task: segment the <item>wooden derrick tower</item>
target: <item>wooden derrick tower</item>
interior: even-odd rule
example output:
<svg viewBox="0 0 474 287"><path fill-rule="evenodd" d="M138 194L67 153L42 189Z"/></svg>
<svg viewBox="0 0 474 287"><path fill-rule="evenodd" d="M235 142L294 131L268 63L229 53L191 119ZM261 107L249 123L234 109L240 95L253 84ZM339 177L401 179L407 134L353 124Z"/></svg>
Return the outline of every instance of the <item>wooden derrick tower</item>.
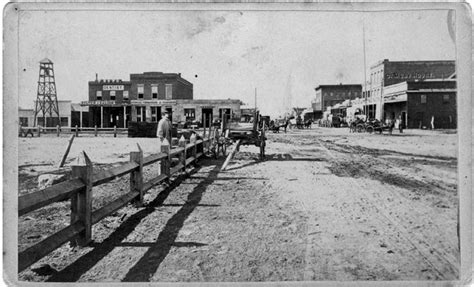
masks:
<svg viewBox="0 0 474 287"><path fill-rule="evenodd" d="M52 61L46 58L40 61L39 79L38 81L37 98L35 104L34 126L37 126L38 122L38 116L43 117L43 126L53 126L60 125L60 120L56 89L53 65Z"/></svg>

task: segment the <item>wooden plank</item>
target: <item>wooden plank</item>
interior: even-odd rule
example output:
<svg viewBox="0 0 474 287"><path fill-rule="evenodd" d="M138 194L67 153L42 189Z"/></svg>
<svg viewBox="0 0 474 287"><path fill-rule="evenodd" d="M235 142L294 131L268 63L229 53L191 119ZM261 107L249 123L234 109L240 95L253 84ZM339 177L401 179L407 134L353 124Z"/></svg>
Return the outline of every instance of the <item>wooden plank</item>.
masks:
<svg viewBox="0 0 474 287"><path fill-rule="evenodd" d="M143 165L145 166L151 164L152 164L161 160L169 158L167 157L169 156L165 153L163 153L159 152L161 153L151 155L146 157L144 157L143 162L144 160Z"/></svg>
<svg viewBox="0 0 474 287"><path fill-rule="evenodd" d="M96 186L110 181L117 177L130 173L133 170L139 167L139 164L138 164L134 162L129 162L119 166L110 169L101 171L94 175L92 180L93 182L93 186Z"/></svg>
<svg viewBox="0 0 474 287"><path fill-rule="evenodd" d="M196 156L197 159L203 156L203 153L197 153Z"/></svg>
<svg viewBox="0 0 474 287"><path fill-rule="evenodd" d="M159 176L145 183L144 182L143 188L143 192L145 192L147 191L157 184L161 183L163 181L168 178L166 174L160 174Z"/></svg>
<svg viewBox="0 0 474 287"><path fill-rule="evenodd" d="M239 147L241 144L241 140L239 139L236 144L233 150L228 156L225 161L221 169L221 171L224 171L229 163L236 153L239 148Z"/></svg>
<svg viewBox="0 0 474 287"><path fill-rule="evenodd" d="M59 168L63 167L64 164L68 155L72 144L75 137L75 135L72 135L69 140L67 148L65 152L59 165ZM59 127L58 129L58 137L59 135ZM77 125L76 128L77 130ZM77 132L76 133L77 135Z"/></svg>
<svg viewBox="0 0 474 287"><path fill-rule="evenodd" d="M186 166L187 166L192 163L195 159L194 157L188 157L190 158L186 159Z"/></svg>
<svg viewBox="0 0 474 287"><path fill-rule="evenodd" d="M126 194L97 210L92 213L92 223L95 224L97 223L104 218L110 215L127 204L134 199L139 196L139 192L131 192Z"/></svg>
<svg viewBox="0 0 474 287"><path fill-rule="evenodd" d="M77 161L71 166L72 170L72 176L79 178L84 182L85 188L71 197L71 217L70 215L71 226L77 222L80 222L84 224L84 230L77 237L75 243L77 243L81 246L86 246L92 239L92 220L91 222L92 209L93 167L92 163L86 153L83 150Z"/></svg>
<svg viewBox="0 0 474 287"><path fill-rule="evenodd" d="M70 197L82 189L85 188L85 184L80 179L76 178L70 180L59 183L52 186L39 191L24 195L19 197L18 202L19 216L20 216L50 204Z"/></svg>
<svg viewBox="0 0 474 287"><path fill-rule="evenodd" d="M49 237L43 240L37 244L25 250L19 254L18 261L18 272L22 271L34 263L74 237L84 230L84 223L78 222L63 229Z"/></svg>
<svg viewBox="0 0 474 287"><path fill-rule="evenodd" d="M184 148L183 147L180 147L173 149L170 151L170 155L171 157L179 154L183 152L184 150Z"/></svg>
<svg viewBox="0 0 474 287"><path fill-rule="evenodd" d="M174 167L172 169L171 167L170 174L173 174L179 171L184 167L182 163L179 164Z"/></svg>
<svg viewBox="0 0 474 287"><path fill-rule="evenodd" d="M190 149L194 147L194 143L188 143L190 144L186 144L185 148L186 150Z"/></svg>

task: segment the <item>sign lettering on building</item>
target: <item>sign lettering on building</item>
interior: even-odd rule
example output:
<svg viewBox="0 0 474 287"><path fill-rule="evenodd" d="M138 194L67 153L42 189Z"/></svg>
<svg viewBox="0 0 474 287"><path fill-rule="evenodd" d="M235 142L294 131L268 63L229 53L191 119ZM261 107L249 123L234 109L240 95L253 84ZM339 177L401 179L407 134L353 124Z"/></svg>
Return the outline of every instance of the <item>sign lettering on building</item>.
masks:
<svg viewBox="0 0 474 287"><path fill-rule="evenodd" d="M103 90L106 91L120 91L124 90L124 85L103 85Z"/></svg>
<svg viewBox="0 0 474 287"><path fill-rule="evenodd" d="M83 101L82 100L81 105L86 106L94 106L111 105L115 105L116 103L115 101L109 100L97 100L95 101Z"/></svg>
<svg viewBox="0 0 474 287"><path fill-rule="evenodd" d="M387 79L427 79L434 78L434 77L433 73L400 73L394 72L386 75Z"/></svg>
<svg viewBox="0 0 474 287"><path fill-rule="evenodd" d="M148 104L165 105L174 105L178 102L175 100L132 100L131 103L134 104L140 104L144 105Z"/></svg>

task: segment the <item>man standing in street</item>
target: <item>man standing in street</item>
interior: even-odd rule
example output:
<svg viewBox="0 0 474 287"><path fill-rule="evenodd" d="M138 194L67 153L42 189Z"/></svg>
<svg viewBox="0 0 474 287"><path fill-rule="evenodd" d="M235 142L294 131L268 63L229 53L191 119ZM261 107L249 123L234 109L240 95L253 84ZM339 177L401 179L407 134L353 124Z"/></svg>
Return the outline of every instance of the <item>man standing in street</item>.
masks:
<svg viewBox="0 0 474 287"><path fill-rule="evenodd" d="M169 113L168 111L164 111L162 115L162 119L158 122L157 135L159 138L162 143L165 137L168 141L171 146L171 131L172 125L170 120L169 119Z"/></svg>

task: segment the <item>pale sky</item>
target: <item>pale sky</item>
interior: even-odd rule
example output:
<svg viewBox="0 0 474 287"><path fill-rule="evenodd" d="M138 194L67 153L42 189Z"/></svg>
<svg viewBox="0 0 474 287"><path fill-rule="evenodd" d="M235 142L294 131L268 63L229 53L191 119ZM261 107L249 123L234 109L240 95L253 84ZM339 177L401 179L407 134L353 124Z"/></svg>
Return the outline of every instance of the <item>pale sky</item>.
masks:
<svg viewBox="0 0 474 287"><path fill-rule="evenodd" d="M90 11L22 11L20 15L19 44L20 89L19 106L32 109L36 94L39 66L39 61L46 57L53 61L55 70L58 100L88 101L88 81L95 80L95 73L99 73L99 78L129 80L129 74L156 71L171 73L181 73L182 77L194 83L194 99L239 99L253 106L255 87L258 94L258 106L264 114L277 116L291 106L310 107L314 94L314 88L323 84L364 84L363 23L365 18L366 60L367 74L371 65L382 59L399 60L455 60L455 45L449 34L447 21L449 11L373 12L259 11Z"/></svg>

